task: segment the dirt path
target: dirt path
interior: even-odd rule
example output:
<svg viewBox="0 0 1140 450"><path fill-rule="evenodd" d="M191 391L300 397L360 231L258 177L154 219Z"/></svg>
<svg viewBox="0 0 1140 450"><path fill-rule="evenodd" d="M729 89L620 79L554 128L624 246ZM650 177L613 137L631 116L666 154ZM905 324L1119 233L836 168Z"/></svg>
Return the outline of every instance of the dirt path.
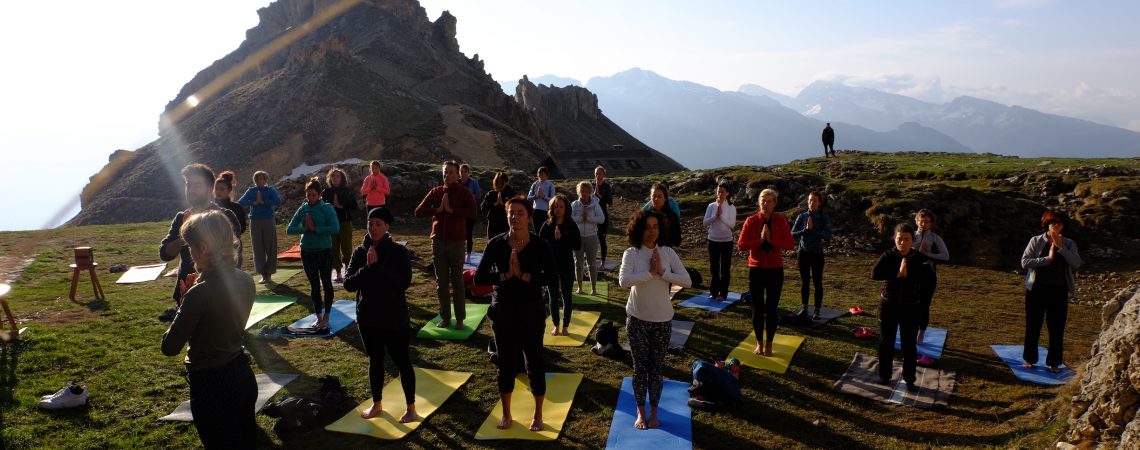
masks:
<svg viewBox="0 0 1140 450"><path fill-rule="evenodd" d="M17 279L22 271L33 261L31 258L22 256L0 256L0 282L6 283L10 283Z"/></svg>

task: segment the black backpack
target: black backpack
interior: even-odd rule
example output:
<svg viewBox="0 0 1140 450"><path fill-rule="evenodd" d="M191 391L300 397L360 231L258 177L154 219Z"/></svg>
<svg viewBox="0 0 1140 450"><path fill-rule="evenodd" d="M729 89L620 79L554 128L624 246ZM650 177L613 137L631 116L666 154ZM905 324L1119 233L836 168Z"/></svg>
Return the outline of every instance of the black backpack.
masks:
<svg viewBox="0 0 1140 450"><path fill-rule="evenodd" d="M685 268L690 277L692 282L692 287L703 287L703 279L701 274L698 270L691 268Z"/></svg>

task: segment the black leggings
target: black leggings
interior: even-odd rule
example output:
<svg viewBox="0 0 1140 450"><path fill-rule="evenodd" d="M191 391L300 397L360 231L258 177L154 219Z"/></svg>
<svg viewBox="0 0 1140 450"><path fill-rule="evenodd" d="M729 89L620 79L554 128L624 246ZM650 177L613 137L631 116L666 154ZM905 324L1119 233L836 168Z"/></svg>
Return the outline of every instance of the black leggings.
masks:
<svg viewBox="0 0 1140 450"><path fill-rule="evenodd" d="M313 309L314 314L320 314L329 315L333 301L332 268L332 262L331 249L321 249L323 250L301 251L301 258L303 267L310 284ZM321 289L322 283L324 287L324 294L322 303Z"/></svg>
<svg viewBox="0 0 1140 450"><path fill-rule="evenodd" d="M525 370L529 378L532 395L543 396L546 391L545 367L543 353L543 337L545 326L545 317L541 320L515 317L492 319L492 329L498 353L497 363L498 367L497 383L500 394L512 393L515 386L515 379L518 372L519 352L525 359Z"/></svg>
<svg viewBox="0 0 1140 450"><path fill-rule="evenodd" d="M359 326L359 330L364 347L369 359L369 379L373 402L380 403L382 395L384 376L384 363L385 349L397 367L405 399L405 404L413 404L415 399L415 390L416 382L412 364L409 355L409 339L407 330L390 330L380 329L369 326Z"/></svg>
<svg viewBox="0 0 1140 450"><path fill-rule="evenodd" d="M603 211L605 219L602 223L597 225L600 253L600 261L604 263L607 253L607 245L606 238L609 222L608 211Z"/></svg>
<svg viewBox="0 0 1140 450"><path fill-rule="evenodd" d="M1067 286L1048 287L1044 286L1034 286L1034 289L1026 292L1025 302L1027 314L1023 358L1025 362L1035 365L1038 361L1038 346L1043 321L1047 327L1049 343L1046 364L1052 367L1060 366L1063 362L1064 338L1064 330L1067 318L1068 300Z"/></svg>
<svg viewBox="0 0 1140 450"><path fill-rule="evenodd" d="M723 242L717 242L708 240L708 249L710 260L711 281L709 285L711 298L728 295L729 287L731 276L731 265L734 243L733 241Z"/></svg>
<svg viewBox="0 0 1140 450"><path fill-rule="evenodd" d="M824 256L822 253L800 252L798 255L798 265L801 281L801 301L804 308L807 307L810 293L809 278L815 290L814 306L817 310L822 307L823 297L823 283L822 279L824 266Z"/></svg>
<svg viewBox="0 0 1140 450"><path fill-rule="evenodd" d="M784 268L769 268L749 267L749 287L751 295L752 319L752 326L758 340L761 339L762 331L766 331L765 337L770 342L775 336L778 323L777 311L784 279Z"/></svg>
<svg viewBox="0 0 1140 450"><path fill-rule="evenodd" d="M466 253L471 253L473 249L473 235L474 227L476 223L477 219L466 219Z"/></svg>
<svg viewBox="0 0 1140 450"><path fill-rule="evenodd" d="M257 387L255 377L249 363L249 359L243 354L239 354L222 367L210 369L189 371L188 375L191 403L191 410L194 417L194 424L205 449L254 449L258 428L255 418L254 406L257 396Z"/></svg>
<svg viewBox="0 0 1140 450"><path fill-rule="evenodd" d="M928 286L922 286L919 293L920 297L920 301L917 328L919 330L926 330L929 323L930 309L934 293L936 289L937 281L936 275Z"/></svg>
<svg viewBox="0 0 1140 450"><path fill-rule="evenodd" d="M916 341L917 329L916 325L919 305L913 304L885 303L880 303L880 341L878 350L879 364L879 377L889 380L892 374L896 331L899 337L903 364L902 378L905 382L914 383L916 379L916 364L917 350Z"/></svg>

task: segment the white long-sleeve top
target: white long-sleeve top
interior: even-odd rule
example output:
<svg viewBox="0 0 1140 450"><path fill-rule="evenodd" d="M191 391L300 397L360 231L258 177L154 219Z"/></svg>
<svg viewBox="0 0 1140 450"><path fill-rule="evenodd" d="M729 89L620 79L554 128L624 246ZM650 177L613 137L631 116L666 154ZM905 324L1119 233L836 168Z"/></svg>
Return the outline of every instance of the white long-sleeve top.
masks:
<svg viewBox="0 0 1140 450"><path fill-rule="evenodd" d="M658 251L664 273L661 277L650 273L650 262L654 249L643 245L642 247L630 247L623 253L618 282L621 287L631 289L626 307L627 314L641 320L651 322L664 322L672 320L674 312L670 298L670 285L674 284L689 288L692 282L681 261L673 249L661 246L656 247Z"/></svg>
<svg viewBox="0 0 1140 450"><path fill-rule="evenodd" d="M703 223L708 229L708 240L715 242L734 242L733 231L736 221L736 207L726 201L721 207L721 212L719 216L717 214L717 202L714 201L708 205L704 216Z"/></svg>
<svg viewBox="0 0 1140 450"><path fill-rule="evenodd" d="M589 205L583 203L581 197L571 203L571 214L570 216L577 225L580 232L580 236L585 237L596 236L598 232L597 226L605 222L605 216L601 206L601 201L595 196L591 196ZM587 211L586 221L582 219L583 209Z"/></svg>

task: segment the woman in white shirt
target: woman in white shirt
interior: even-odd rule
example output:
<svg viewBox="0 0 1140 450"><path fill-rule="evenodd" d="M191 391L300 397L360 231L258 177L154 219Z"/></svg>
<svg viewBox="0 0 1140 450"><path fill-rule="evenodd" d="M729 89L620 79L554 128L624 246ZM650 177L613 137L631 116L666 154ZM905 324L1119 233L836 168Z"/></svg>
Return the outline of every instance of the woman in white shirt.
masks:
<svg viewBox="0 0 1140 450"><path fill-rule="evenodd" d="M669 290L671 283L687 287L691 286L691 280L681 261L673 249L657 245L661 225L665 218L658 212L642 210L634 215L627 226L627 239L630 245L623 254L621 267L619 271L619 285L630 290L629 298L626 306L627 318L626 327L633 358L633 387L638 413L634 426L639 429L656 428L660 426L657 414L659 401L663 385L662 368L665 355L670 341L673 310ZM645 411L646 390L649 392L650 411L647 419Z"/></svg>
<svg viewBox="0 0 1140 450"><path fill-rule="evenodd" d="M572 211L571 217L578 226L581 239L581 248L574 252L575 262L575 278L577 282L577 293L582 294L583 274L588 266L590 275L591 289L590 295L598 295L597 290L598 268L595 263L599 248L599 227L606 219L599 199L593 195L593 187L589 181L583 181L577 184L579 199L574 201L571 206Z"/></svg>
<svg viewBox="0 0 1140 450"><path fill-rule="evenodd" d="M731 273L731 264L734 242L733 229L736 222L736 207L729 202L730 194L727 181L722 181L717 185L716 200L708 205L702 222L708 229L708 251L710 259L711 280L709 298L722 301L727 300Z"/></svg>

